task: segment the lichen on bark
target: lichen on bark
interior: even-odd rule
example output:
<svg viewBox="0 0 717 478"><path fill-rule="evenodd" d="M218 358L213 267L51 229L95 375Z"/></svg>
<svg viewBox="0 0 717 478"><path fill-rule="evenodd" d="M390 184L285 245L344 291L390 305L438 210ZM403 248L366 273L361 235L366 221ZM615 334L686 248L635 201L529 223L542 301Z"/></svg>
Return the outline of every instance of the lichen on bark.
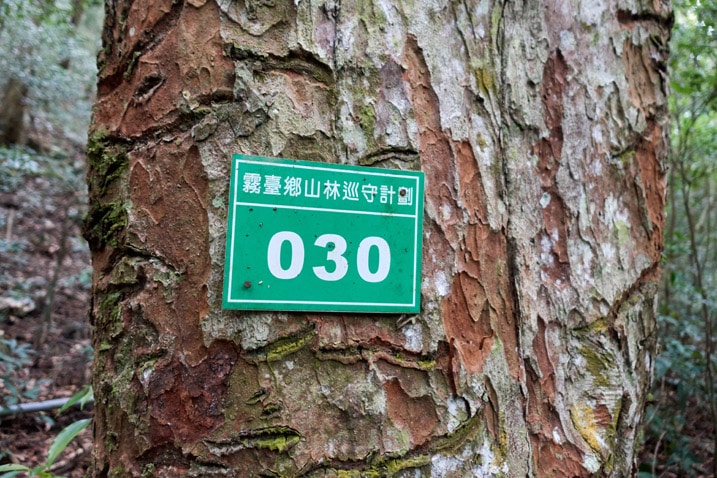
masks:
<svg viewBox="0 0 717 478"><path fill-rule="evenodd" d="M209 0L164 3L108 1L100 75L89 150L91 211L86 228L94 263L92 319L95 325L97 417L96 476L209 476L215 474L243 476L624 476L630 473L654 350L654 283L658 277L663 225L666 84L664 58L671 19L669 6L659 2L523 2L281 2ZM390 315L241 312L221 310L230 156L237 153L425 171L426 185L421 313L405 321Z"/></svg>

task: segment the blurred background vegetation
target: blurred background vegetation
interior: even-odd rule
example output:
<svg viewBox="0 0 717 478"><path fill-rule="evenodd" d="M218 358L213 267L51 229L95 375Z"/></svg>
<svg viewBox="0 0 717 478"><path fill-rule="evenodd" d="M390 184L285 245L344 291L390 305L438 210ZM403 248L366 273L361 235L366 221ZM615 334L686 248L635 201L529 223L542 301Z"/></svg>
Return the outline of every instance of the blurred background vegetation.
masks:
<svg viewBox="0 0 717 478"><path fill-rule="evenodd" d="M86 208L85 164L84 151L96 80L96 55L99 50L104 7L101 0L0 0L0 476L14 476L22 469L8 470L13 463L26 465L35 470L22 476L56 475L83 477L90 463L91 433L87 429L70 444L62 441L63 455L54 460L48 452L54 439L64 436L59 431L67 426L79 432L76 424L85 424L91 413L86 409L68 411L59 416L53 411L23 415L4 415L2 408L22 403L70 397L89 382L88 367L92 357L89 327L86 316L91 278L88 248L80 232Z"/></svg>
<svg viewBox="0 0 717 478"><path fill-rule="evenodd" d="M717 147L717 3L712 0L674 0L675 24L672 36L670 68L671 98L670 103L672 148L669 161L667 220L662 282L660 292L658 325L660 350L656 360L652 398L647 411L641 476L717 476L717 426L715 326L717 307Z"/></svg>
<svg viewBox="0 0 717 478"><path fill-rule="evenodd" d="M69 395L87 382L86 368L92 355L84 316L89 297L90 276L89 255L79 232L86 201L84 146L95 86L95 58L98 51L103 11L101 0L0 0L0 324L0 406L61 394ZM671 43L671 153L669 159L667 222L659 312L659 352L655 364L654 384L647 410L639 471L640 477L717 476L717 398L717 364L714 327L717 308L717 49L717 4L712 0L675 0L675 26ZM15 451L0 444L0 462L6 462ZM53 418L40 418L45 429L51 429ZM67 385L67 370L75 370L77 377Z"/></svg>

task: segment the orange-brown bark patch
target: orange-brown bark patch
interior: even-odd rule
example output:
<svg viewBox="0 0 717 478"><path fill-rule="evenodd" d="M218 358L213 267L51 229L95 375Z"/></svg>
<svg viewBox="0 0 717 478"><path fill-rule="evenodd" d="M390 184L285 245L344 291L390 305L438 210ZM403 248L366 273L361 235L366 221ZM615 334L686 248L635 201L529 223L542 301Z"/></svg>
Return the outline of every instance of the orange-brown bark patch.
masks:
<svg viewBox="0 0 717 478"><path fill-rule="evenodd" d="M613 426L613 417L610 411L606 405L602 403L598 403L595 408L593 412L593 417L597 425L603 429Z"/></svg>
<svg viewBox="0 0 717 478"><path fill-rule="evenodd" d="M647 241L653 250L647 251L657 262L663 247L663 235L665 195L665 170L659 161L667 155L665 150L667 143L665 131L658 119L666 113L666 98L659 96L665 93L667 47L659 42L648 41L642 44L636 44L629 38L623 42L623 62L628 81L628 94L634 106L639 109L644 116L647 126L637 139L635 147L635 160L637 168L635 183L636 194L640 209L639 213L648 237ZM635 21L642 21L647 28L654 29L670 28L670 18L661 19L656 16L662 14L660 6L656 4L654 11L636 16L627 16L625 12L618 11L618 18L624 26L632 28Z"/></svg>
<svg viewBox="0 0 717 478"><path fill-rule="evenodd" d="M210 269L207 206L208 183L197 148L165 145L161 148L132 152L129 179L133 221L129 225L129 242L132 248L160 259L176 277L155 277L156 287L164 288L164 295L143 303L145 316L163 332L182 338L184 352L191 364L202 355L203 346L200 322L209 310L206 285Z"/></svg>
<svg viewBox="0 0 717 478"><path fill-rule="evenodd" d="M429 210L435 211L441 232L452 246L457 245L459 238L458 226L462 223L459 213L460 209L455 198L455 168L448 134L442 130L438 97L432 88L430 74L422 52L414 37L409 37L406 43L404 58L405 68L403 77L410 90L409 96L418 125L419 132L418 139L421 165L426 177L425 199Z"/></svg>
<svg viewBox="0 0 717 478"><path fill-rule="evenodd" d="M449 343L445 341L439 342L435 360L436 364L436 369L440 370L441 372L447 379L451 388L451 392L455 395L457 395L457 387L455 381L455 377L453 373L453 351Z"/></svg>
<svg viewBox="0 0 717 478"><path fill-rule="evenodd" d="M169 145L159 148L131 152L130 179L130 197L133 207L133 215L136 220L129 225L133 246L156 253L175 268L201 275L208 268L208 220L206 210L206 201L208 190L208 183L197 147L176 147Z"/></svg>
<svg viewBox="0 0 717 478"><path fill-rule="evenodd" d="M484 414L486 419L486 423L487 429L491 437L497 442L499 443L501 431L506 432L501 428L502 426L500 420L500 403L497 394L489 377L487 375L484 380L487 397Z"/></svg>
<svg viewBox="0 0 717 478"><path fill-rule="evenodd" d="M544 234L538 239L544 247L549 246L550 250L543 250L542 254L549 254L553 259L542 259L542 269L551 282L561 287L566 287L570 272L567 249L567 228L565 223L567 212L563 201L558 192L556 177L560 164L564 139L562 124L564 105L564 89L566 85L567 64L559 49L551 54L544 67L542 86L543 119L550 135L539 140L533 147L532 151L538 158L538 172L544 196L543 217L545 225Z"/></svg>
<svg viewBox="0 0 717 478"><path fill-rule="evenodd" d="M286 79L284 83L285 87L285 92L291 101L295 111L305 118L309 118L313 116L316 109L321 108L328 102L327 93L327 86L319 81L313 80L307 75L285 70L283 70L276 73L284 76ZM317 114L314 116L321 116Z"/></svg>
<svg viewBox="0 0 717 478"><path fill-rule="evenodd" d="M408 430L410 434L412 445L417 446L426 442L432 437L439 422L437 415L435 402L428 396L412 397L405 392L398 379L393 379L383 385L386 394L387 412L392 422L397 426Z"/></svg>
<svg viewBox="0 0 717 478"><path fill-rule="evenodd" d="M534 359L538 366L540 373L539 384L542 392L550 402L551 405L554 405L556 390L554 375L554 367L550 358L549 347L547 343L545 322L542 318L538 318L538 330L533 340L533 347Z"/></svg>
<svg viewBox="0 0 717 478"><path fill-rule="evenodd" d="M563 434L562 425L554 407L541 384L541 380L527 361L526 365L526 384L528 393L526 414L529 430L529 438L532 444L534 467L544 476L576 477L589 476L582 464L582 452L574 445L569 442ZM560 437L560 443L555 440L555 433Z"/></svg>
<svg viewBox="0 0 717 478"><path fill-rule="evenodd" d="M107 67L100 74L98 85L98 99L94 114L96 123L101 124L112 133L120 133L126 137L138 137L150 130L156 130L174 123L180 115L217 96L231 98L234 76L232 60L223 54L223 42L220 35L220 12L215 2L208 2L199 9L184 9L180 17L181 3L165 8L152 7L147 12L134 6L129 13L138 23L133 24L134 34L118 30L129 22L114 23L115 30L111 32L117 41L115 52L106 52ZM205 13L206 8L213 10L210 14ZM147 25L139 30L136 25Z"/></svg>
<svg viewBox="0 0 717 478"><path fill-rule="evenodd" d="M532 364L525 362L527 394L526 407L526 419L534 452L535 469L539 470L546 476L586 476L582 461L582 452L574 445L568 442L563 432L563 427L556 408L560 405L555 403L556 393L556 388L554 376L554 367L550 358L549 346L546 336L546 322L539 317L537 332L533 340L533 357L539 368L539 372L534 369Z"/></svg>
<svg viewBox="0 0 717 478"><path fill-rule="evenodd" d="M502 231L492 231L488 224L479 223L466 225L461 252L457 258L459 270L467 277L465 281L461 280L461 284L473 284L463 292L468 306L477 309L470 313L474 315L486 313L485 320L488 321L490 329L495 332L503 345L503 350L512 376L517 380L521 375L521 363L517 353L517 328L513 311L512 286L506 258L508 251L505 237Z"/></svg>
<svg viewBox="0 0 717 478"><path fill-rule="evenodd" d="M463 203L464 209L468 216L470 222L479 222L485 224L488 222L488 215L486 205L486 195L481 178L481 174L479 169L470 143L463 141L461 142L452 142L453 149L457 162L457 173L459 184L460 197Z"/></svg>
<svg viewBox="0 0 717 478"><path fill-rule="evenodd" d="M491 327L491 307L487 301L483 287L479 282L464 273L459 273L454 278L451 294L442 303L442 316L446 335L452 345L458 353L454 358L460 361L470 373L480 373L490 353L493 343L494 333Z"/></svg>
<svg viewBox="0 0 717 478"><path fill-rule="evenodd" d="M661 85L661 81L659 70L653 67L654 60L651 57L652 53L651 48L644 45L635 45L629 37L623 43L623 61L628 80L628 90L629 96L635 106L645 111L647 117L652 116L655 114L656 100L657 85Z"/></svg>
<svg viewBox="0 0 717 478"><path fill-rule="evenodd" d="M157 431L170 429L172 436L184 443L198 441L224 422L223 400L228 386L228 378L237 359L237 353L233 344L226 342L215 342L210 346L204 359L197 366L189 366L176 357L171 362L158 362L149 377L148 390L148 407L154 423L150 428Z"/></svg>
<svg viewBox="0 0 717 478"><path fill-rule="evenodd" d="M567 65L559 49L551 54L544 67L541 96L543 109L543 119L549 132L548 137L542 139L533 147L533 152L538 158L538 170L543 188L547 189L554 186L557 173L557 167L562 156L563 136L562 122L564 109L564 89L566 85Z"/></svg>
<svg viewBox="0 0 717 478"><path fill-rule="evenodd" d="M317 346L322 346L339 348L354 347L377 347L401 348L405 341L403 332L392 323L379 322L371 318L364 318L356 316L348 317L341 315L333 315L323 314L321 315L310 315L309 319L315 324L318 338Z"/></svg>
<svg viewBox="0 0 717 478"><path fill-rule="evenodd" d="M665 171L660 163L660 159L666 156L664 149L666 143L664 139L665 134L662 126L653 121L638 142L635 157L639 172L641 190L635 193L644 195L644 200L647 217L651 224L650 241L653 249L650 253L654 259L658 261L664 245L663 232L665 217L664 211L666 199L665 195L666 187Z"/></svg>

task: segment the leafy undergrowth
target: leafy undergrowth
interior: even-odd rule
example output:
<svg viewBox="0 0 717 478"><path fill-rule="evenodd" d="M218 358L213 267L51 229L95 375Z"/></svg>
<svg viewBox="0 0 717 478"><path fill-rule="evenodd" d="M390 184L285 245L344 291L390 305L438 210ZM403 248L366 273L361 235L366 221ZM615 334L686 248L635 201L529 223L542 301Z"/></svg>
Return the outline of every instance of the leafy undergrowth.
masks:
<svg viewBox="0 0 717 478"><path fill-rule="evenodd" d="M662 381L655 386L655 401L648 406L646 430L646 439L639 456L640 466L640 478L654 477L667 478L688 477L703 478L712 477L713 447L713 424L710 412L704 400L700 400L693 391L681 390L679 386Z"/></svg>
<svg viewBox="0 0 717 478"><path fill-rule="evenodd" d="M81 410L73 410L65 412L55 419L55 424L49 429L37 420L27 416L14 418L3 422L3 431L7 428L12 429L13 433L0 433L0 448L11 454L8 459L3 459L3 463L17 463L33 468L45 462L52 443L57 437L60 430L91 417L91 410L87 408ZM53 475L71 478L80 478L89 475L89 468L92 446L92 438L91 427L83 430L71 441L52 465L49 470Z"/></svg>
<svg viewBox="0 0 717 478"><path fill-rule="evenodd" d="M713 477L714 429L715 425L710 408L709 392L705 378L707 373L707 355L704 348L702 328L699 317L691 306L700 302L695 299L691 304L673 299L672 304L663 299L662 312L658 321L660 352L655 361L653 386L645 417L645 440L640 457L640 478L655 477L667 478L680 477ZM680 309L679 313L669 313L669 304ZM689 291L681 290L679 297L690 297ZM682 289L687 289L686 281L681 281Z"/></svg>
<svg viewBox="0 0 717 478"><path fill-rule="evenodd" d="M81 234L81 223L85 208L84 158L81 152L67 145L60 153L41 155L28 149L0 147L0 352L0 405L10 405L71 396L89 382L89 366L92 355L87 312L91 274L89 252ZM72 423L92 416L92 408L86 406L81 410L74 407L58 416L55 411L0 417L0 464L16 463L32 467L44 463L51 443L62 429ZM87 473L92 449L91 427L87 427L62 453L51 470L54 475L81 477Z"/></svg>

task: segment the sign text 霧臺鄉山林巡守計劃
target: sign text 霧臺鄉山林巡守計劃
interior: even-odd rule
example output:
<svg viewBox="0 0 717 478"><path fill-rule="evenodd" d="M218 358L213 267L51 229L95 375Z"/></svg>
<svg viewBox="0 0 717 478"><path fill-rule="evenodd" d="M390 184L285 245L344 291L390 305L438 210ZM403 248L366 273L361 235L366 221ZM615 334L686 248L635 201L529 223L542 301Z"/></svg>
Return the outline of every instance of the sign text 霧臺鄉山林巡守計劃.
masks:
<svg viewBox="0 0 717 478"><path fill-rule="evenodd" d="M420 288L424 178L422 172L383 169L237 155L232 160L223 300L224 309L399 313L417 313L420 309Z"/></svg>

